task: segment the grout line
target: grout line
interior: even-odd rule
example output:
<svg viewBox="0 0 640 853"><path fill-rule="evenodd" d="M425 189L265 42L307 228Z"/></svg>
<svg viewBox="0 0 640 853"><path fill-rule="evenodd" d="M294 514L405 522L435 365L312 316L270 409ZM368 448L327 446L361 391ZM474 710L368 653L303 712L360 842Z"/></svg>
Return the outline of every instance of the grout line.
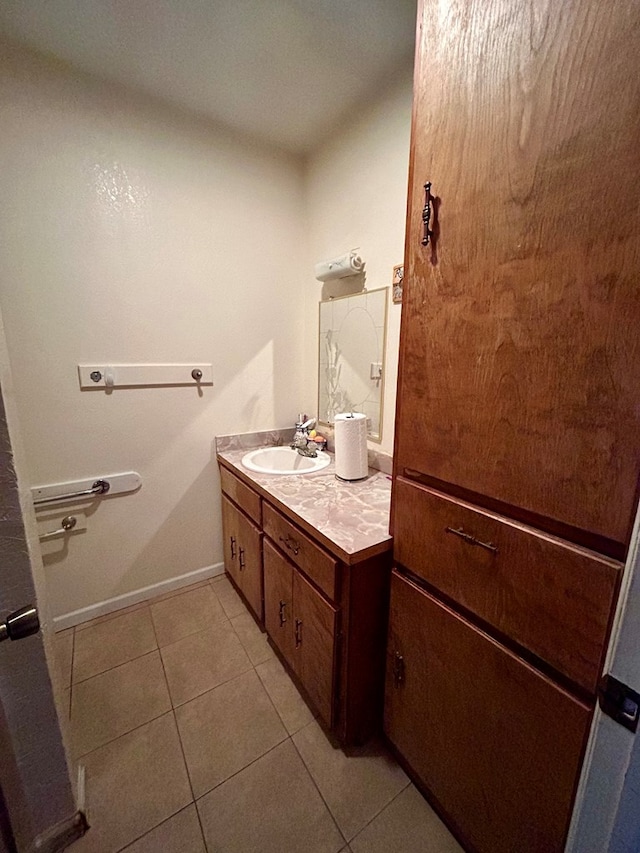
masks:
<svg viewBox="0 0 640 853"><path fill-rule="evenodd" d="M117 849L116 853L121 853L140 840L148 835L156 829L175 817L192 806L195 806L195 803L188 803L186 806L182 807L167 817L162 820L152 828L146 831L141 835L127 842L125 846Z"/></svg>
<svg viewBox="0 0 640 853"><path fill-rule="evenodd" d="M333 813L321 791L314 777L306 763L292 736L291 740L296 751L301 761L303 766L317 791L338 832L343 839L345 844L348 846L349 842L338 823ZM315 719L307 725L315 723L318 725ZM308 726L305 726L301 731Z"/></svg>
<svg viewBox="0 0 640 853"><path fill-rule="evenodd" d="M114 743L119 739L126 736L163 717L173 712L173 708L169 708L161 713L132 728L101 744L86 752L74 757L74 761L78 762L84 759L88 756L109 745Z"/></svg>
<svg viewBox="0 0 640 853"><path fill-rule="evenodd" d="M195 803L195 797L190 773L179 728L169 684L162 654L159 652L162 670L171 705L171 711L181 751L193 802ZM157 635L155 625L152 620L154 630L154 634L157 642Z"/></svg>
<svg viewBox="0 0 640 853"><path fill-rule="evenodd" d="M393 796L391 800L384 806L369 820L358 831L350 840L349 845L353 841L374 821L388 808L389 808L402 793L404 793L411 784L411 779L405 786Z"/></svg>
<svg viewBox="0 0 640 853"><path fill-rule="evenodd" d="M196 805L203 799L211 793L259 761L284 744L287 740L291 740L291 737L287 735L284 739L267 750L261 755L255 758L241 768L235 771L223 780L217 783L212 787L201 794L198 797L195 801Z"/></svg>

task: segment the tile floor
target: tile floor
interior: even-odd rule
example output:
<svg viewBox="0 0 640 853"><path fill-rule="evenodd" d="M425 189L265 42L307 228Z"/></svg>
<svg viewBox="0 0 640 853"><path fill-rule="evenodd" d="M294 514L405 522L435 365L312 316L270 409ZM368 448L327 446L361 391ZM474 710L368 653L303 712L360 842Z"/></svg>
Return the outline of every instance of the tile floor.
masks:
<svg viewBox="0 0 640 853"><path fill-rule="evenodd" d="M73 753L86 769L87 803L91 831L71 848L77 853L299 853L459 853L461 849L380 742L370 744L348 756L330 743L227 578L221 576L56 634L57 664L67 692Z"/></svg>

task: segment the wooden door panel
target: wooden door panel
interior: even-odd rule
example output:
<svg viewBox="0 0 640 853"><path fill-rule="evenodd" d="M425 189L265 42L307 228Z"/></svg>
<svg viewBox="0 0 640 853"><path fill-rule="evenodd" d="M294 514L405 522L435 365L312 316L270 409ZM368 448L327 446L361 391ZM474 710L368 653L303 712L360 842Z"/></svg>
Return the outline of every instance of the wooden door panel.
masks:
<svg viewBox="0 0 640 853"><path fill-rule="evenodd" d="M237 521L239 513L236 507L222 494L221 502L222 510L223 540L223 549L225 569L235 582L238 587L241 586L239 574L238 555L238 525Z"/></svg>
<svg viewBox="0 0 640 853"><path fill-rule="evenodd" d="M293 667L313 702L328 726L333 725L337 612L336 608L329 604L298 571L293 571L294 624L295 642L293 661Z"/></svg>
<svg viewBox="0 0 640 853"><path fill-rule="evenodd" d="M439 4L424 0L415 94L401 348L396 470L412 469L441 481L599 537L624 548L630 535L640 464L640 288L636 279L640 256L640 208L636 202L640 175L640 78L636 67L640 44L635 3L517 3L512 0L452 1L444 14ZM430 180L437 200L436 246L421 247L424 182Z"/></svg>
<svg viewBox="0 0 640 853"><path fill-rule="evenodd" d="M293 591L292 581L293 568L265 538L263 542L264 586L264 619L267 632L286 660L293 666L294 638Z"/></svg>
<svg viewBox="0 0 640 853"><path fill-rule="evenodd" d="M584 744L590 720L590 709L409 581L393 571L385 702L385 731L447 815L463 840L480 853L560 853L563 849ZM399 670L396 655L403 657Z"/></svg>
<svg viewBox="0 0 640 853"><path fill-rule="evenodd" d="M238 539L239 543L238 552L238 561L241 579L241 589L248 603L259 621L263 622L263 578L262 555L262 532L250 521L246 517L239 515Z"/></svg>

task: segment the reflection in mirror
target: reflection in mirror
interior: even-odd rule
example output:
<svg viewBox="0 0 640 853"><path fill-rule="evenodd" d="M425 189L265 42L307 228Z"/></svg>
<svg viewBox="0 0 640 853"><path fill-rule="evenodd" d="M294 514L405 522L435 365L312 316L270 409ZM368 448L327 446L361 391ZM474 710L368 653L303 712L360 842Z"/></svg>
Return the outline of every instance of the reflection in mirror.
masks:
<svg viewBox="0 0 640 853"><path fill-rule="evenodd" d="M386 330L387 296L388 287L377 290L367 291L319 303L319 369L318 418L324 424L332 424L336 413L358 411L367 415L368 438L378 441L382 439L382 411Z"/></svg>

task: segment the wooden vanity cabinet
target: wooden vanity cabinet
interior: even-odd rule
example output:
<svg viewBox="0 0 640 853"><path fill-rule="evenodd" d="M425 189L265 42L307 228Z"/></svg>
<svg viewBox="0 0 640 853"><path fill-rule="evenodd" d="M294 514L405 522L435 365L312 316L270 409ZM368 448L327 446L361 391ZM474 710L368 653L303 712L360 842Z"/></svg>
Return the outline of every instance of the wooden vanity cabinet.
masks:
<svg viewBox="0 0 640 853"><path fill-rule="evenodd" d="M343 745L360 744L381 731L384 685L384 671L391 563L390 540L368 551L351 554L331 553L329 541L314 537L314 530L270 502L267 494L260 495L221 463L222 503L225 566L236 587L242 592L276 649L325 725ZM259 583L254 571L247 572L248 560L241 567L240 548L248 555L249 543L260 550L260 560L252 550L251 567L259 567Z"/></svg>
<svg viewBox="0 0 640 853"><path fill-rule="evenodd" d="M293 671L325 722L331 728L334 724L334 687L336 668L337 626L337 609L332 605L308 582L300 571L265 538L264 545L264 570L265 626L268 633Z"/></svg>
<svg viewBox="0 0 640 853"><path fill-rule="evenodd" d="M262 623L263 617L262 531L223 493L222 500L224 555L225 568L231 578L257 619Z"/></svg>

